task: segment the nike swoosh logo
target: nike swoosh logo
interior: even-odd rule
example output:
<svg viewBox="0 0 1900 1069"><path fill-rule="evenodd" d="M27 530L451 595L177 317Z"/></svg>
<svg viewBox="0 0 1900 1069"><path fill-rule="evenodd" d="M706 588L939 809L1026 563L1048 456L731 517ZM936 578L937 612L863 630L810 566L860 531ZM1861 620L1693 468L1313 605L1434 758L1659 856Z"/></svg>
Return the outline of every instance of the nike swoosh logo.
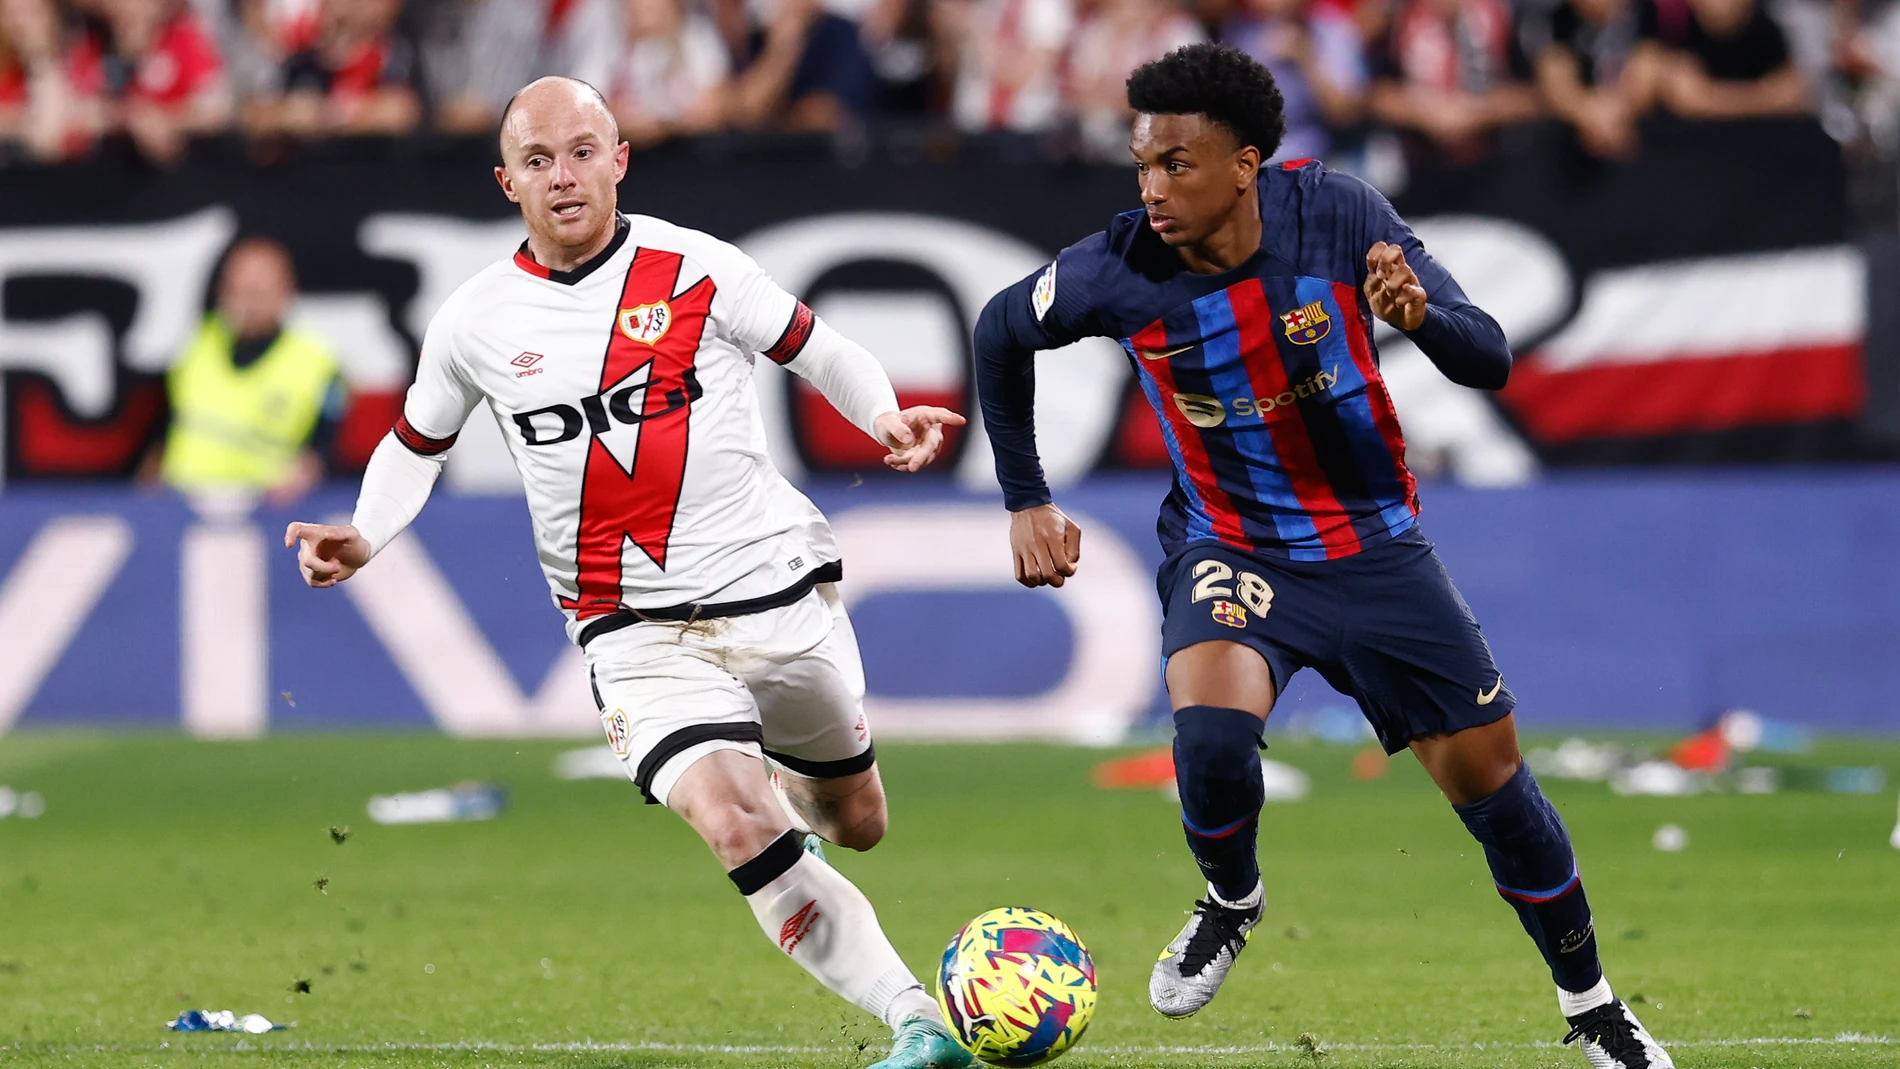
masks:
<svg viewBox="0 0 1900 1069"><path fill-rule="evenodd" d="M1477 695L1476 701L1479 706L1489 705L1497 696L1501 690L1503 681L1501 673L1496 683L1489 691L1480 690Z"/></svg>
<svg viewBox="0 0 1900 1069"><path fill-rule="evenodd" d="M1192 349L1194 345L1190 344L1162 350L1137 349L1138 353L1145 359L1149 361L1167 359Z"/></svg>

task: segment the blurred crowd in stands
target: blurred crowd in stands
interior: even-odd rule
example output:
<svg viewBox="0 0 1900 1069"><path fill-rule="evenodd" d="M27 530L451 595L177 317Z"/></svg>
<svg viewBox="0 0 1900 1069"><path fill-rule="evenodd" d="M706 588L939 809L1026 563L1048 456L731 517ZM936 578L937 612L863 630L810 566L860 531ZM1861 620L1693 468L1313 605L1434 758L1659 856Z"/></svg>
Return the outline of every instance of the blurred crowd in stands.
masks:
<svg viewBox="0 0 1900 1069"><path fill-rule="evenodd" d="M227 132L278 145L344 135L486 134L512 91L539 74L569 73L603 89L636 148L711 132L857 132L899 129L988 140L1009 154L1117 161L1125 158L1128 115L1122 84L1132 68L1183 43L1214 39L1250 53L1272 69L1286 99L1288 131L1281 158L1317 156L1373 169L1381 152L1408 162L1471 162L1491 150L1501 129L1542 116L1568 124L1586 153L1615 160L1638 154L1638 120L1655 111L1697 121L1813 113L1841 140L1892 138L1900 105L1900 0L0 0L0 136L18 160L83 158L103 139L123 139L159 165L179 159L192 136Z"/></svg>

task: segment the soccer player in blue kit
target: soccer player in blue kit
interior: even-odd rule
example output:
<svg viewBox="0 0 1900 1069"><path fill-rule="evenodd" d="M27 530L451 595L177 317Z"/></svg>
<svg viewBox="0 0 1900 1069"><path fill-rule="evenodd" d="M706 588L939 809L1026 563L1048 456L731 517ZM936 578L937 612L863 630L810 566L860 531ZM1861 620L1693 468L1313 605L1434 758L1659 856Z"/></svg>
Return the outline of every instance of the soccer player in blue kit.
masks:
<svg viewBox="0 0 1900 1069"><path fill-rule="evenodd" d="M1376 190L1307 159L1266 166L1284 134L1282 99L1267 69L1237 50L1194 44L1137 69L1127 82L1142 210L1126 212L987 304L973 332L979 394L1008 509L1017 577L1025 586L1061 586L1080 561L1080 530L1053 504L1035 448L1033 355L1092 335L1119 340L1159 421L1176 474L1157 526L1167 557L1159 572L1166 682L1174 712L1176 773L1187 841L1210 887L1151 973L1150 1002L1166 1017L1188 1017L1211 1001L1265 910L1256 843L1263 789L1259 758L1265 720L1292 673L1309 666L1358 702L1390 754L1410 747L1483 849L1496 883L1549 965L1570 1033L1595 1069L1671 1069L1673 1062L1607 984L1568 832L1518 753L1511 694L1469 609L1419 528L1417 491L1371 337L1374 316L1405 333L1452 382L1490 390L1504 386L1512 359L1499 325L1471 302Z"/></svg>

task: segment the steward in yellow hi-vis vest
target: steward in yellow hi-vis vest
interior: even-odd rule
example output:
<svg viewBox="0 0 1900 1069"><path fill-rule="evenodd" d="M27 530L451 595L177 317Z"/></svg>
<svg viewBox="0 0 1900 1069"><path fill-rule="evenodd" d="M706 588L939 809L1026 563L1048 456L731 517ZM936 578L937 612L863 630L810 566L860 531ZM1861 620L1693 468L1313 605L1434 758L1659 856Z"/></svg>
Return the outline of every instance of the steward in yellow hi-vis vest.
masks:
<svg viewBox="0 0 1900 1069"><path fill-rule="evenodd" d="M161 471L166 482L181 489L235 488L272 489L291 477L302 450L317 425L338 370L326 345L314 335L296 328L282 329L256 361L240 369L235 360L238 337L215 313L207 318L167 378L173 416Z"/></svg>
<svg viewBox="0 0 1900 1069"><path fill-rule="evenodd" d="M323 418L337 384L338 366L328 346L313 333L282 323L296 289L288 257L275 243L254 240L241 243L230 253L220 280L217 310L208 315L167 374L172 417L159 473L167 484L186 491L227 489L299 494L321 476L321 466L307 446Z"/></svg>

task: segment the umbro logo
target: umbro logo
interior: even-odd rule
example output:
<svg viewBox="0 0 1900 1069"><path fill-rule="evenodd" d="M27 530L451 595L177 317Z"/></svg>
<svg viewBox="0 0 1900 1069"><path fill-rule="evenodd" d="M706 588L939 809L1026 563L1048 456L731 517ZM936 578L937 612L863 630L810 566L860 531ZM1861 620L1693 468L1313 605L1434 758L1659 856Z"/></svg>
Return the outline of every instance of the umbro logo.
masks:
<svg viewBox="0 0 1900 1069"><path fill-rule="evenodd" d="M534 366L544 359L543 353L523 352L510 361L511 365L525 369L517 373L517 379L541 373L541 369Z"/></svg>
<svg viewBox="0 0 1900 1069"><path fill-rule="evenodd" d="M798 944L805 939L822 915L816 911L816 901L810 900L783 923L778 940L781 949L788 954L792 953Z"/></svg>

